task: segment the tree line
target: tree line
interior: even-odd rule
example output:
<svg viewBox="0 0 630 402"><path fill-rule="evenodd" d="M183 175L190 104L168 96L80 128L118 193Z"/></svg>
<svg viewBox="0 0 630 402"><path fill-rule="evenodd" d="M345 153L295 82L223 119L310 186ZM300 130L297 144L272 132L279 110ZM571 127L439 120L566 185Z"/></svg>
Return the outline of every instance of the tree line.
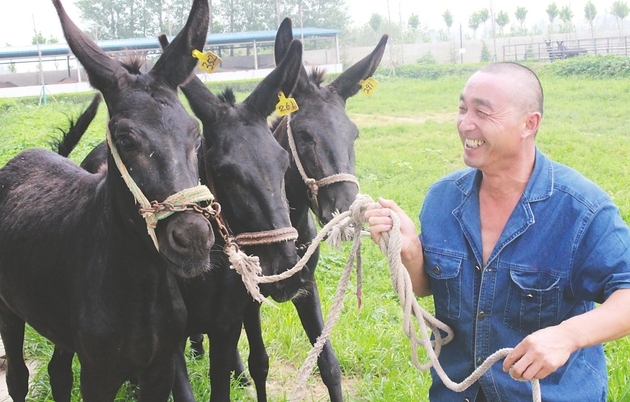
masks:
<svg viewBox="0 0 630 402"><path fill-rule="evenodd" d="M554 33L557 28L557 33L569 33L574 30L573 19L575 16L570 6L566 5L559 7L555 2L551 2L545 10L549 20L549 34ZM623 28L624 19L629 15L630 9L625 1L617 0L612 3L610 12L616 19L617 25L617 29L621 32ZM525 22L528 11L525 7L518 6L514 12L514 16L519 25L512 26L511 36L520 36L527 35L528 31L525 27ZM486 23L490 17L489 9L485 8L471 14L468 21L468 26L473 32L473 36L476 36L476 32L480 25ZM590 0L584 5L584 18L588 23L592 35L594 35L594 21L598 13L597 6ZM494 17L494 21L499 30L498 35L503 36L507 34L503 31L510 22L510 16L505 10L499 10ZM447 9L442 16L449 31L453 23L453 14ZM558 26L554 25L557 20Z"/></svg>
<svg viewBox="0 0 630 402"><path fill-rule="evenodd" d="M209 31L213 33L267 30L276 30L284 16L291 16L296 26L342 29L348 20L348 15L345 5L345 0L209 0L211 11ZM162 33L173 36L184 26L191 0L76 0L76 5L86 26L86 30L96 40L155 36Z"/></svg>

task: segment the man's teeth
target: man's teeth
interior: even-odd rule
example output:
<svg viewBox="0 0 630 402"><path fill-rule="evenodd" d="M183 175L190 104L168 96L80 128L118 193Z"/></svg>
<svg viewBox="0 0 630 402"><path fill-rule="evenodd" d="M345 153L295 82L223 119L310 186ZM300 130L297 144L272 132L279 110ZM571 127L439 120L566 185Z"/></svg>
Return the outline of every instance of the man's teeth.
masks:
<svg viewBox="0 0 630 402"><path fill-rule="evenodd" d="M466 148L473 149L478 147L484 144L486 142L482 140L467 139L466 138L465 143Z"/></svg>

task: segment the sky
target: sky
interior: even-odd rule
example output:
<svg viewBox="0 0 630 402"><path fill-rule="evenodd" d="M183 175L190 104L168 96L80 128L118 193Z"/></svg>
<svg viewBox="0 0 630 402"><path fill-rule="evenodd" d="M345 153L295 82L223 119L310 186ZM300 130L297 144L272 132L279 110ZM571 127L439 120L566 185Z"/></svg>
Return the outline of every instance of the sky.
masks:
<svg viewBox="0 0 630 402"><path fill-rule="evenodd" d="M416 0L345 0L354 26L364 25L373 13L378 13L387 19L406 22L412 13L417 14L422 25L434 29L446 28L442 15L447 8L454 16L454 27L460 24L466 29L470 14L483 8L493 7L494 11L504 10L509 14L511 20L515 20L514 15L517 6L524 6L528 11L526 25L531 26L547 19L545 11L548 5L553 1L561 8L565 5L570 5L574 15L574 23L582 22L584 13L583 8L588 0L443 0L438 1ZM50 0L3 0L13 4L8 11L6 6L0 14L0 48L8 43L14 46L30 46L34 31L33 24L47 38L52 35L61 40L63 36L55 10ZM65 0L63 3L69 15L79 27L83 26L73 0ZM599 15L603 14L605 8L609 8L614 0L594 0Z"/></svg>

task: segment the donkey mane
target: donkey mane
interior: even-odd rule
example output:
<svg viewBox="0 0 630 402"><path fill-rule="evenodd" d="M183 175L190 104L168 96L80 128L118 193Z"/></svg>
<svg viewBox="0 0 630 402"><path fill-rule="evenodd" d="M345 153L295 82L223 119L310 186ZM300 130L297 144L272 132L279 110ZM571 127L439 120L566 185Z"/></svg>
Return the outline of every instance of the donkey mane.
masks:
<svg viewBox="0 0 630 402"><path fill-rule="evenodd" d="M316 85L318 88L323 83L326 77L326 71L318 67L314 67L316 68L313 68L309 75L309 81Z"/></svg>
<svg viewBox="0 0 630 402"><path fill-rule="evenodd" d="M142 74L141 69L146 63L146 56L133 52L127 52L124 57L123 57L118 60L122 67L126 70L131 74L138 75Z"/></svg>
<svg viewBox="0 0 630 402"><path fill-rule="evenodd" d="M230 105L234 106L236 102L236 98L232 88L228 86L222 93L218 94L218 98L223 102L229 103Z"/></svg>

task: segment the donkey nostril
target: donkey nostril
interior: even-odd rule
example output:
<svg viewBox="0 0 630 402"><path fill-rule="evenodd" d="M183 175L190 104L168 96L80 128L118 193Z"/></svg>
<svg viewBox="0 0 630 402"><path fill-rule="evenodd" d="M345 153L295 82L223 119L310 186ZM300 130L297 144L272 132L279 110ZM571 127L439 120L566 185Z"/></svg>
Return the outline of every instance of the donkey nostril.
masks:
<svg viewBox="0 0 630 402"><path fill-rule="evenodd" d="M173 230L171 235L173 242L176 247L182 248L186 248L187 246L186 237L184 232L182 230L181 234L179 230Z"/></svg>

